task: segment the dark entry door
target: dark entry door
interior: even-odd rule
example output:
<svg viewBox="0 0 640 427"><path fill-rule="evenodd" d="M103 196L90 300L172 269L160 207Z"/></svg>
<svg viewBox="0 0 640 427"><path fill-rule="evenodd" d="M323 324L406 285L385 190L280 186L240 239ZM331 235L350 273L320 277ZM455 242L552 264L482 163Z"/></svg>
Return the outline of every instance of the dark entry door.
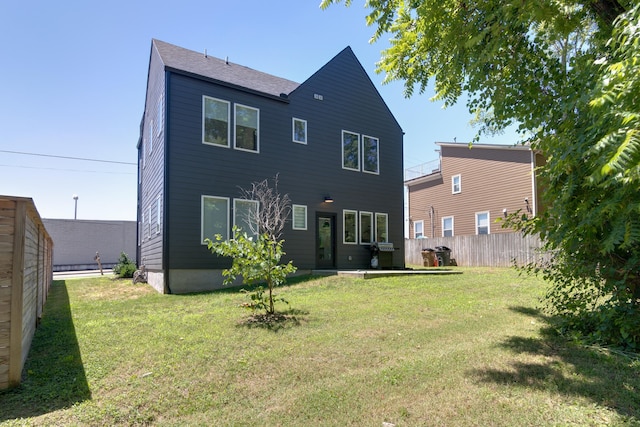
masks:
<svg viewBox="0 0 640 427"><path fill-rule="evenodd" d="M335 257L336 237L335 228L336 218L335 214L317 214L317 229L316 233L317 237L316 250L316 267L319 269L324 269L335 268Z"/></svg>

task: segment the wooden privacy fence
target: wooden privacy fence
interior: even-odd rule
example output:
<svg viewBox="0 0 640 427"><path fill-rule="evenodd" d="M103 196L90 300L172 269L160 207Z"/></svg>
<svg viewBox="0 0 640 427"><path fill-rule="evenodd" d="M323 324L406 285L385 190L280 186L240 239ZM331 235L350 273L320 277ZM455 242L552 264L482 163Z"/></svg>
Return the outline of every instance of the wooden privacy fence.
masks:
<svg viewBox="0 0 640 427"><path fill-rule="evenodd" d="M52 280L53 242L46 230L32 200L27 198L0 196L0 389L16 386L20 383L22 369L26 360L38 321L42 316L43 309Z"/></svg>
<svg viewBox="0 0 640 427"><path fill-rule="evenodd" d="M538 236L525 236L517 231L512 233L500 233L485 235L474 235L416 239L405 239L405 265L423 265L422 250L428 248L434 249L438 246L445 246L451 250L451 258L456 260L457 266L469 266L506 267L514 265L514 261L519 265L542 260L545 256L540 250L542 243Z"/></svg>

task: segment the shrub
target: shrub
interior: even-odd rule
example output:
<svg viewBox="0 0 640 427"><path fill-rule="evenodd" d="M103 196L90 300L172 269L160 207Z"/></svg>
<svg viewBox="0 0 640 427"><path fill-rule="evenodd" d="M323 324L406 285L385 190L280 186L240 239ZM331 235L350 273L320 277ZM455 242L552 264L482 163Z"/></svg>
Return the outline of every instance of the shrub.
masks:
<svg viewBox="0 0 640 427"><path fill-rule="evenodd" d="M113 268L113 273L121 278L132 278L134 273L137 269L136 264L130 259L126 253L121 252L118 262Z"/></svg>

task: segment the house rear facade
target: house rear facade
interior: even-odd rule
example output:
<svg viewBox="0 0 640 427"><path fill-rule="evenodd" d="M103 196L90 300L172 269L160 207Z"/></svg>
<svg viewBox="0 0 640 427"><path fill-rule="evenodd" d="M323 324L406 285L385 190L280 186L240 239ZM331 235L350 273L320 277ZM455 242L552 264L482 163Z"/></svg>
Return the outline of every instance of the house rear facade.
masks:
<svg viewBox="0 0 640 427"><path fill-rule="evenodd" d="M240 188L250 188L251 183L278 177L278 190L292 200L292 213L283 234L285 252L299 270L368 268L371 258L370 246L373 241L392 242L396 246L391 267L404 267L403 230L403 201L402 130L351 49L347 47L301 84L157 40L152 40L145 105L138 144L138 263L146 265L150 284L161 293L182 293L215 289L222 285L221 270L230 266L230 260L212 255L203 240L218 234L228 237L234 224L242 226L247 211L261 207L242 198Z"/></svg>
<svg viewBox="0 0 640 427"><path fill-rule="evenodd" d="M519 145L511 146L491 144L474 144L470 147L468 143L447 143L439 142L440 160L438 166L424 175L406 180L405 185L408 191L409 238L419 238L490 234L514 231L502 227L502 223L497 220L517 211L532 216L537 214L540 208L535 169L543 161L540 155L534 152L527 146Z"/></svg>

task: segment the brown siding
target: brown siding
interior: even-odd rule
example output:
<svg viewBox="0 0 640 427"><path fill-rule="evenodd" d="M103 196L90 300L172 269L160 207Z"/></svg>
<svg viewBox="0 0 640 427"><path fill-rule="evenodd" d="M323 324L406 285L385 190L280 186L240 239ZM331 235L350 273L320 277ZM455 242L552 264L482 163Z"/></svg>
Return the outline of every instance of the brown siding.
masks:
<svg viewBox="0 0 640 427"><path fill-rule="evenodd" d="M489 212L490 234L512 231L501 227L501 223L495 220L503 217L503 210L512 213L519 209L526 211L525 197L533 204L531 151L519 147L485 148L477 145L470 149L467 145L453 146L441 145L441 172L429 180L422 178L408 183L409 193L410 239L414 237L413 225L416 221L424 220L425 237L442 237L442 217L453 217L454 235L476 235L475 214L481 212ZM461 193L452 194L452 176L461 175ZM429 212L433 212L433 234Z"/></svg>

